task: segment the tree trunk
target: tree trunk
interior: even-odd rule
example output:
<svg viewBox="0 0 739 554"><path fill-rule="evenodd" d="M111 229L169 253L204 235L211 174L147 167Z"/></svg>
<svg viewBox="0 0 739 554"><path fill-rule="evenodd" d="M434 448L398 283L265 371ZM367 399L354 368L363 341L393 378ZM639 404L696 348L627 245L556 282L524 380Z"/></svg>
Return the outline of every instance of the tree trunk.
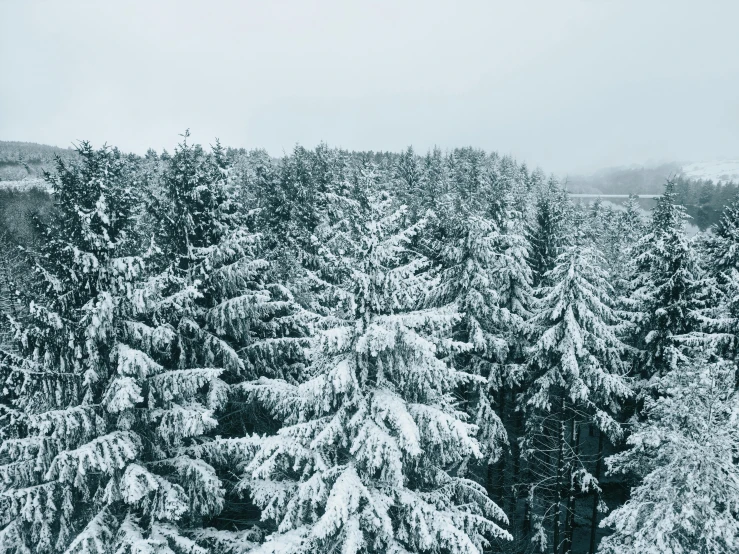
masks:
<svg viewBox="0 0 739 554"><path fill-rule="evenodd" d="M495 499L494 482L494 464L489 463L487 464L486 481L486 490L488 495L491 499Z"/></svg>
<svg viewBox="0 0 739 554"><path fill-rule="evenodd" d="M496 489L498 501L498 505L508 513L507 499L505 483L505 478L507 458L508 453L504 450L501 454L501 456L497 463L497 477L498 481L496 485ZM506 397L505 390L502 383L498 392L498 409L501 422L506 429L506 415L505 417L506 407Z"/></svg>
<svg viewBox="0 0 739 554"><path fill-rule="evenodd" d="M590 547L589 550L589 554L595 554L596 550L596 546L598 522L598 493L594 492L591 522ZM594 476L599 481L602 463L603 439L604 435L602 431L599 431L598 451Z"/></svg>
<svg viewBox="0 0 739 554"><path fill-rule="evenodd" d="M511 486L513 508L511 512L513 525L510 527L518 540L527 541L527 536L528 498L528 494L524 494L523 521L518 517L519 511L519 500L521 497L521 491L529 492L525 485L525 476L522 470L521 450L519 443L519 439L522 435L522 411L514 411L512 414L511 434L509 436L509 442L511 447L512 469L512 488ZM511 395L515 404L516 392L512 391Z"/></svg>
<svg viewBox="0 0 739 554"><path fill-rule="evenodd" d="M573 460L568 464L569 488L569 493L566 517L565 534L565 539L562 550L563 554L567 554L571 552L573 543L575 520L576 496L576 489L574 481L574 460L578 459L579 451L579 430L577 422L577 418L573 416L571 431L571 441L574 453Z"/></svg>
<svg viewBox="0 0 739 554"><path fill-rule="evenodd" d="M559 554L561 539L561 509L562 493L564 473L564 456L565 434L566 430L564 417L565 407L565 400L563 395L561 403L560 420L558 439L558 450L556 466L555 507L554 511L553 550L553 554Z"/></svg>
<svg viewBox="0 0 739 554"><path fill-rule="evenodd" d="M519 551L525 551L529 545L531 526L531 500L532 492L529 486L527 487L525 496L523 518L521 530L521 540L522 548L519 548Z"/></svg>
<svg viewBox="0 0 739 554"><path fill-rule="evenodd" d="M496 502L498 498L495 483L495 463L488 463L486 468L485 487L488 497ZM471 384L464 387L464 398L465 408L469 413L470 395ZM480 394L487 394L492 397L493 391L488 391L483 392L481 389Z"/></svg>

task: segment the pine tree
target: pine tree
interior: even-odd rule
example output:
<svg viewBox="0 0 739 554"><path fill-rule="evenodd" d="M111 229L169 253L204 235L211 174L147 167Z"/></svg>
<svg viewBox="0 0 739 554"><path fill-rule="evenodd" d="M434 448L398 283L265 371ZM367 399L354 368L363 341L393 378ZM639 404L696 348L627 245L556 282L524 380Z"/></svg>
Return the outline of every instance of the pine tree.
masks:
<svg viewBox="0 0 739 554"><path fill-rule="evenodd" d="M535 286L547 283L545 274L553 268L556 260L561 251L567 236L565 225L567 213L570 208L565 192L554 179L550 179L544 188L538 192L536 199L535 222L530 235L531 247L531 264Z"/></svg>
<svg viewBox="0 0 739 554"><path fill-rule="evenodd" d="M528 381L527 362L528 343L525 322L530 318L534 303L533 274L530 264L531 244L529 240L529 226L526 203L529 196L521 181L517 180L498 197L505 199L501 206L504 210L498 218L501 231L496 249L495 288L498 294L499 306L503 314L501 329L507 345L507 356L504 362L505 386L498 391L497 408L509 439L510 450L504 452L501 471L502 480L513 495L505 508L514 514L512 525L516 543L514 547L517 552L528 540L530 513L528 498L520 484L526 480L525 476L528 470L523 459L520 446L524 433L524 411L518 402L524 387ZM522 498L524 506L520 509L519 502Z"/></svg>
<svg viewBox="0 0 739 554"><path fill-rule="evenodd" d="M505 514L487 497L483 488L454 472L482 453L474 435L476 430L457 407L451 391L475 378L452 367L444 358L467 347L449 338L450 328L458 317L451 309L413 310L426 286L426 261L405 248L419 227L398 228L406 215L397 212L368 224L363 253L353 277L356 310L352 316L325 329L308 372L310 378L298 385L266 378L244 386L245 393L264 404L283 425L276 435L261 438L259 451L246 469L243 485L261 506L263 519L273 521L277 528L260 551L267 552L375 552L478 552L491 538L504 539L509 537L492 519L505 520Z"/></svg>
<svg viewBox="0 0 739 554"><path fill-rule="evenodd" d="M519 421L511 413L525 376L524 359L525 354L524 327L532 303L531 275L526 258L527 250L524 238L514 233L516 224L512 217L502 220L503 232L489 219L472 215L460 219L456 213L445 226L443 246L436 247L441 253L440 282L431 295L432 306L452 305L463 315L455 330L455 338L471 344L471 349L454 357L456 367L486 378L485 386L465 389L460 393L466 399L468 412L478 427L478 439L483 447L485 467L483 480L489 495L508 511L516 513L516 495L515 485L519 478L517 433ZM509 432L514 440L508 441Z"/></svg>
<svg viewBox="0 0 739 554"><path fill-rule="evenodd" d="M473 345L470 349L454 357L455 367L483 377L486 383L459 391L467 403L466 410L476 420L488 470L487 487L490 495L493 487L492 466L500 457L507 440L505 430L498 416L493 409L495 391L500 390L509 379L505 373L508 347L504 334L511 323L512 315L506 310L501 309L495 281L495 271L498 265L496 248L499 236L492 222L478 216L469 216L440 223L444 229L437 231L443 242L431 249L439 251L439 284L433 288L424 303L427 307L440 308L449 306L463 315L454 330L454 339ZM497 499L502 502L502 491Z"/></svg>
<svg viewBox="0 0 739 554"><path fill-rule="evenodd" d="M212 153L208 153L199 145L188 144L189 130L183 134L183 141L176 147L174 155L168 156L162 178L162 186L151 190L155 196L151 209L159 228L157 234L165 259L177 259L176 272L185 273L196 263L195 250L216 244L230 228L234 226L238 217L237 208L225 183L228 171L224 150L217 141Z"/></svg>
<svg viewBox="0 0 739 554"><path fill-rule="evenodd" d="M724 211L718 223L714 226L713 231L705 240L705 264L708 268L709 275L715 279L722 294L721 308L712 330L725 333L723 343L725 355L735 359L739 348L739 201L735 200Z"/></svg>
<svg viewBox="0 0 739 554"><path fill-rule="evenodd" d="M6 233L0 233L0 329L6 328L10 331L9 318L17 318L20 314L18 303L19 291L23 287L24 275L28 270L21 255L18 244ZM8 335L4 330L0 330L0 343L5 344Z"/></svg>
<svg viewBox="0 0 739 554"><path fill-rule="evenodd" d="M447 161L445 156L439 148L435 148L425 156L423 162L423 173L425 176L426 184L420 192L419 203L419 213L423 214L430 210L435 210L441 200L451 192L452 182Z"/></svg>
<svg viewBox="0 0 739 554"><path fill-rule="evenodd" d="M453 170L453 176L454 190L461 204L475 213L480 213L487 199L484 194L490 187L490 175L487 157L483 151L470 148L456 149L452 155L454 159Z"/></svg>
<svg viewBox="0 0 739 554"><path fill-rule="evenodd" d="M507 220L509 225L514 221L517 225L524 224L516 231L528 236L534 216L532 199L535 191L540 191L531 188L538 177L533 181L527 172L525 164L519 167L512 158L505 156L501 158L494 154L489 157L493 164L491 173L489 190L484 191L488 198L489 212L498 225L502 230Z"/></svg>
<svg viewBox="0 0 739 554"><path fill-rule="evenodd" d="M270 256L282 271L282 278L298 298L299 303L310 310L324 315L336 308L344 309L340 285L350 274L348 261L355 255L366 202L366 195L372 192L374 175L371 167L355 169L350 168L344 154L321 145L313 153L297 146L292 155L283 160L276 179L259 184L265 188L266 204L261 222L268 240L267 247L273 252Z"/></svg>
<svg viewBox="0 0 739 554"><path fill-rule="evenodd" d="M709 245L709 251L712 263L712 269L718 274L726 273L734 269L739 269L739 200L735 199L724 211L719 221L713 228L713 233Z"/></svg>
<svg viewBox="0 0 739 554"><path fill-rule="evenodd" d="M629 449L607 459L610 473L632 475L639 479L626 503L609 514L601 524L612 528L615 533L603 539L598 551L604 554L640 554L646 552L735 552L739 546L739 521L736 515L739 508L739 469L736 464L739 446L739 429L736 424L739 402L735 385L735 366L726 362L702 359L688 364L684 359L658 380L660 394L656 399L648 398L645 405L646 420L639 422L628 440Z"/></svg>
<svg viewBox="0 0 739 554"><path fill-rule="evenodd" d="M543 551L550 542L543 517L551 516L551 551L555 553L571 549L573 521L576 497L581 492L598 491L597 481L579 457L580 427L589 422L614 441L621 435L620 426L615 418L620 402L632 393L625 377L627 367L624 361L628 349L619 338L622 322L619 314L615 309L602 255L584 236L581 231L557 259L554 268L542 276L549 285L540 288L533 316L528 323L533 343L529 356L530 381L523 392L526 412L526 432L524 444L534 478L530 491L540 508L535 515L537 530L533 538ZM562 502L566 495L568 504L563 509Z"/></svg>
<svg viewBox="0 0 739 554"><path fill-rule="evenodd" d="M286 379L289 383L301 380L313 317L299 306L288 289L276 281L271 262L264 259L263 235L247 231L248 218L235 209L237 196L230 170L218 146L211 153L183 141L165 168L164 191L186 189L196 182L195 193L187 195L165 194L157 208L169 213L179 210L182 228L170 227L171 235L162 233L160 250L167 253L162 260L170 263L153 274L147 284L139 323L150 326L165 322L180 335L177 347L180 367L217 367L222 381L232 386L260 376ZM233 467L247 459L253 451L251 432L271 429L270 423L262 421L250 406L232 397L227 386L218 392L221 410L215 414L220 436L203 437L183 450L196 466L207 467L225 491L223 503L208 515L211 527L194 529L189 534L210 551L226 553L244 548L259 536L259 531L250 528L239 512L243 505L230 495L235 486ZM192 233L187 250L178 249L179 237ZM225 530L226 522L241 521L236 530ZM207 213L197 228L190 224L202 213ZM152 311L149 307L165 306L164 312ZM219 199L218 205L210 204L209 199Z"/></svg>
<svg viewBox="0 0 739 554"><path fill-rule="evenodd" d="M79 149L81 163L69 166L59 160L56 175L47 177L55 190L59 219L46 233L47 242L36 262L43 285L30 304L28 321L17 326L18 351L4 353L3 364L16 387L13 409L8 413L0 455L6 518L0 541L4 552L98 552L172 548L204 553L182 531L188 522L221 509L223 491L209 468L191 464L178 454L182 445L192 437L202 434L215 424L212 414L222 400L218 369L167 369L134 343L147 343L151 354L163 359L174 351L177 335L170 326L157 327L149 333L129 320L137 311L136 281L143 268L142 259L131 255L129 236L136 181L120 152L104 148L97 151L84 142Z"/></svg>
<svg viewBox="0 0 739 554"><path fill-rule="evenodd" d="M647 224L637 196L631 195L623 205L624 209L615 213L615 224L604 230L603 234L606 238L606 246L604 253L614 288L618 296L624 298L628 295L629 268L631 256L634 251L634 247L648 231Z"/></svg>
<svg viewBox="0 0 739 554"><path fill-rule="evenodd" d="M425 191L427 187L426 176L422 165L418 157L415 153L413 147L409 147L399 155L395 169L396 193L400 202L408 206L411 214L411 218L416 219L421 216L425 211L422 205Z"/></svg>
<svg viewBox="0 0 739 554"><path fill-rule="evenodd" d="M634 246L630 271L630 300L632 309L637 315L635 322L637 326L634 345L644 350L645 354L641 363L641 372L644 377L663 373L675 363L679 348L677 337L699 332L704 328L705 309L710 306L710 296L719 294L714 283L699 271L695 252L685 235L684 227L687 216L683 207L677 204L673 181L668 181L663 194L653 212L650 231Z"/></svg>

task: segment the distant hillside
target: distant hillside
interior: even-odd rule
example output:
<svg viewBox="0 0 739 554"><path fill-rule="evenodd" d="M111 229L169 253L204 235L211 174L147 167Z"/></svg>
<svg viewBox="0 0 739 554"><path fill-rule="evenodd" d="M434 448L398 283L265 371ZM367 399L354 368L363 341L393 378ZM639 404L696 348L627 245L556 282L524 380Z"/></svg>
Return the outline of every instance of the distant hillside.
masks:
<svg viewBox="0 0 739 554"><path fill-rule="evenodd" d="M18 181L31 178L40 178L45 170L49 170L53 168L55 156L59 156L65 159L72 159L78 155L73 148L60 148L52 146L28 142L6 141L0 141L0 181Z"/></svg>
<svg viewBox="0 0 739 554"><path fill-rule="evenodd" d="M568 190L573 193L600 194L658 194L662 192L666 179L681 174L682 170L681 165L677 163L668 163L650 167L637 166L624 168L620 167L602 169L590 175L570 175L566 177L566 185Z"/></svg>
<svg viewBox="0 0 739 554"><path fill-rule="evenodd" d="M739 159L733 160L696 162L685 164L674 162L649 167L643 166L606 168L589 175L568 175L566 179L567 189L573 193L596 194L660 194L667 178L681 178L700 183L709 182L714 185L739 184Z"/></svg>
<svg viewBox="0 0 739 554"><path fill-rule="evenodd" d="M646 195L661 194L666 180L670 177L676 181L676 190L679 202L686 207L696 226L704 230L717 222L725 206L736 198L739 187L739 161L725 161L721 162L699 162L687 164L669 163L651 167L608 168L589 175L580 175L568 176L566 180L566 189L573 194L609 195L627 194Z"/></svg>
<svg viewBox="0 0 739 554"><path fill-rule="evenodd" d="M731 182L739 185L739 159L729 160L707 162L698 162L685 165L682 168L682 173L685 177L696 180L710 180L714 182L723 184Z"/></svg>

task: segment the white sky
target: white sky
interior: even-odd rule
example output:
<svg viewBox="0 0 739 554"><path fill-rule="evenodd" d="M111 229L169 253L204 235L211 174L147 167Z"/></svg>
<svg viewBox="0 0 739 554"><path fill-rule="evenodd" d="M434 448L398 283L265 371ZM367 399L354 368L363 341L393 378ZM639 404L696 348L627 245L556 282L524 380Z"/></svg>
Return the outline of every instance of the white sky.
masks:
<svg viewBox="0 0 739 554"><path fill-rule="evenodd" d="M171 149L188 126L196 140L209 144L216 137L229 146L263 147L275 155L291 149L296 142L310 147L321 141L350 149L398 150L410 144L418 150L470 145L509 154L550 171L568 172L652 161L739 158L739 0L619 0L397 1L147 0L0 0L0 140L23 140L66 146L81 138L141 153L148 147Z"/></svg>

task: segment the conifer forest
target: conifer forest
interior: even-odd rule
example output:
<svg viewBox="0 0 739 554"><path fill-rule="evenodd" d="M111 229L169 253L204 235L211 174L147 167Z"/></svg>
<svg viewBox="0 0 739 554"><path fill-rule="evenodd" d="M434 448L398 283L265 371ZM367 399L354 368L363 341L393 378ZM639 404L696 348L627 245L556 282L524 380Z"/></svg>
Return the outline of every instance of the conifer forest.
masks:
<svg viewBox="0 0 739 554"><path fill-rule="evenodd" d="M436 554L523 553L580 554L722 553L739 551L739 403L736 364L739 328L739 203L730 203L712 229L689 237L675 181L669 179L651 211L644 211L634 196L619 206L571 201L564 183L506 157L470 148L422 153L351 152L322 145L272 158L264 151L196 145L185 132L173 153L151 151L143 157L83 142L46 171L45 208L14 216L23 222L3 227L0 255L0 553L14 554Z"/></svg>

